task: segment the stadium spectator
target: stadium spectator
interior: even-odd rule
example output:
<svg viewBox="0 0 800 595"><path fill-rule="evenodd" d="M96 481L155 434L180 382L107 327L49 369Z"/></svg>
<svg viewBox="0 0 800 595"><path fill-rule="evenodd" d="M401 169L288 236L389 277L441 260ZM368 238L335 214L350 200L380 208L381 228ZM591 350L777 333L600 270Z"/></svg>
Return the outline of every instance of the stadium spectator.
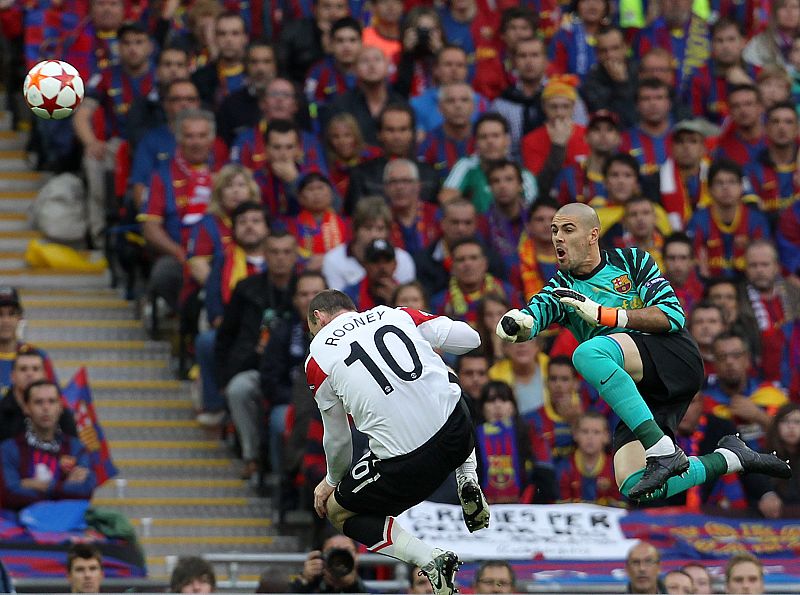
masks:
<svg viewBox="0 0 800 595"><path fill-rule="evenodd" d="M532 340L519 343L504 343L504 349L505 359L495 363L489 370L489 376L491 380L504 382L513 388L517 410L522 417L535 411L545 404L545 384L544 380L548 358L542 351L541 341Z"/></svg>
<svg viewBox="0 0 800 595"><path fill-rule="evenodd" d="M0 286L0 391L11 385L11 372L13 364L21 348L25 346L27 351L31 349L31 345L23 343L20 339L23 331L24 311L20 300L18 291L14 288L9 286ZM48 355L42 349L36 349L43 359L45 373L48 379L55 381L56 379L53 365Z"/></svg>
<svg viewBox="0 0 800 595"><path fill-rule="evenodd" d="M249 128L256 126L262 116L259 104L259 99L266 90L268 85L277 75L277 66L274 46L262 41L251 42L247 48L244 59L245 79L243 86L227 95L216 111L218 135L228 147L232 146L238 134Z"/></svg>
<svg viewBox="0 0 800 595"><path fill-rule="evenodd" d="M104 576L104 572L102 564L102 556L98 547L90 543L73 543L67 551L67 562L66 566L68 583L72 593L100 593Z"/></svg>
<svg viewBox="0 0 800 595"><path fill-rule="evenodd" d="M776 249L772 242L765 240L754 240L747 248L745 254L747 283L745 287L746 295L760 332L761 357L757 367L762 380L778 382L788 388L791 384L791 371L789 367L789 354L791 335L800 318L800 289L782 278Z"/></svg>
<svg viewBox="0 0 800 595"><path fill-rule="evenodd" d="M507 282L492 275L488 269L488 259L483 244L475 238L465 238L454 243L449 249L452 262L447 288L433 295L431 299L431 307L433 311L474 324L477 319L478 306L482 298L489 293L497 293L509 300L513 308L519 301L518 291Z"/></svg>
<svg viewBox="0 0 800 595"><path fill-rule="evenodd" d="M761 207L770 220L774 230L783 210L792 205L800 188L794 182L800 127L794 102L785 101L776 104L766 110L765 133L767 146L746 165L744 170L752 185L754 194L759 197Z"/></svg>
<svg viewBox="0 0 800 595"><path fill-rule="evenodd" d="M707 401L707 409L723 418L730 419L735 423L742 439L754 448L763 447L764 433L769 427L771 420L778 408L787 402L787 397L783 390L771 383L761 382L750 373L752 359L750 350L745 338L741 335L734 332L727 332L716 336L713 345L714 361L716 374L709 379L703 391Z"/></svg>
<svg viewBox="0 0 800 595"><path fill-rule="evenodd" d="M208 206L212 192L212 176L221 164L213 150L215 135L214 117L210 112L197 110L186 110L178 117L175 128L178 146L175 156L153 175L146 206L139 218L146 244L158 256L149 278L148 295L162 297L173 311L177 310L188 244L193 226L201 220Z"/></svg>
<svg viewBox="0 0 800 595"><path fill-rule="evenodd" d="M388 104L378 116L378 138L380 146L383 150L383 155L360 164L351 170L350 183L344 205L345 214L352 213L359 200L366 196L379 195L383 194L383 178L386 165L391 159L404 158L415 162L419 171L420 187L420 197L427 202L435 202L440 182L439 177L433 167L416 159L414 124L413 111L405 104Z"/></svg>
<svg viewBox="0 0 800 595"><path fill-rule="evenodd" d="M442 179L446 178L456 161L473 153L474 149L474 139L472 135L472 123L474 110L473 91L467 83L449 83L441 86L438 95L439 109L442 116L442 123L427 133L419 149L419 158L434 168L439 174Z"/></svg>
<svg viewBox="0 0 800 595"><path fill-rule="evenodd" d="M211 593L216 591L216 577L213 568L210 563L198 556L186 556L178 558L176 565L173 570L170 579L170 592L175 593Z"/></svg>
<svg viewBox="0 0 800 595"><path fill-rule="evenodd" d="M289 592L294 593L366 593L368 589L358 573L358 554L355 543L349 538L342 535L335 535L325 540L320 550L314 550L309 553L303 567L302 574L289 584Z"/></svg>
<svg viewBox="0 0 800 595"><path fill-rule="evenodd" d="M156 41L162 46L175 45L186 49L190 58L190 66L194 69L204 66L216 56L218 52L215 42L215 23L217 16L223 12L223 6L215 0L196 0L189 9L184 9L179 2L164 2L154 28Z"/></svg>
<svg viewBox="0 0 800 595"><path fill-rule="evenodd" d="M634 66L628 57L628 49L623 32L615 27L604 27L596 34L596 46L597 62L590 67L581 88L581 94L590 113L604 110L613 113L618 120L618 124L626 128L632 127L637 121L635 105L637 74Z"/></svg>
<svg viewBox="0 0 800 595"><path fill-rule="evenodd" d="M764 593L764 571L763 564L752 554L746 553L744 554L735 554L729 559L725 567L725 592L733 595L760 595Z"/></svg>
<svg viewBox="0 0 800 595"><path fill-rule="evenodd" d="M204 106L215 111L219 109L224 99L232 93L246 85L244 63L247 44L246 22L238 12L223 12L216 17L214 25L214 44L218 51L217 55L214 60L199 68L192 74L192 79L199 90Z"/></svg>
<svg viewBox="0 0 800 595"><path fill-rule="evenodd" d="M549 449L550 457L556 470L560 472L575 450L575 442L573 438L573 426L584 412L584 408L579 391L580 387L580 380L570 358L564 355L551 357L547 363L543 406L525 415L524 419Z"/></svg>
<svg viewBox="0 0 800 595"><path fill-rule="evenodd" d="M467 398L473 412L473 419L478 420L482 418L482 414L478 405L482 389L489 381L488 371L490 366L489 361L482 350L473 350L459 357L455 369L458 376L462 391Z"/></svg>
<svg viewBox="0 0 800 595"><path fill-rule="evenodd" d="M795 402L784 404L776 413L767 432L767 449L775 452L783 459L789 461L793 468L800 463L800 406ZM772 480L772 487L785 506L784 516L794 518L800 517L800 478L795 474L790 480Z"/></svg>
<svg viewBox="0 0 800 595"><path fill-rule="evenodd" d="M639 59L638 80L642 80L654 78L662 81L669 86L672 106L672 121L677 122L692 117L691 110L682 102L682 96L678 94L677 77L672 54L667 50L661 47L652 47Z"/></svg>
<svg viewBox="0 0 800 595"><path fill-rule="evenodd" d="M769 18L766 29L753 37L746 45L743 56L748 63L758 66L776 65L785 68L788 64L792 41L800 32L800 12L796 0L776 0L770 4Z"/></svg>
<svg viewBox="0 0 800 595"><path fill-rule="evenodd" d="M661 168L659 174L659 192L662 206L667 210L673 230L683 230L695 210L700 207L707 207L711 201L708 189L708 182L707 178L710 165L706 140L716 130L706 121L697 119L679 121L671 128L672 147L668 158Z"/></svg>
<svg viewBox="0 0 800 595"><path fill-rule="evenodd" d="M731 123L724 133L719 137L715 154L715 158L725 157L743 166L754 160L759 153L766 147L766 139L763 121L764 109L763 101L759 91L754 85L736 85L729 89L727 97L730 115Z"/></svg>
<svg viewBox="0 0 800 595"><path fill-rule="evenodd" d="M364 250L373 240L383 239L388 241L391 227L391 212L383 199L379 197L366 197L357 204L352 220L353 232L353 240L345 245L341 245L327 252L323 259L322 270L330 287L341 290L362 280L365 274L364 264ZM395 255L397 262L397 269L395 273L395 282L405 283L415 279L415 267L412 257L404 250L395 248Z"/></svg>
<svg viewBox="0 0 800 595"><path fill-rule="evenodd" d="M735 331L745 337L754 357L760 358L762 350L760 339L760 332L755 314L745 294L743 285L737 281L721 278L715 278L707 282L705 296L707 300L721 308L727 329Z"/></svg>
<svg viewBox="0 0 800 595"><path fill-rule="evenodd" d="M511 142L509 124L502 115L491 112L480 115L473 126L475 141L475 154L459 159L451 170L438 197L440 204L444 205L459 198L466 197L474 204L478 213L484 214L492 203L492 196L486 173L489 164L494 161L507 158L509 153ZM531 172L526 169L522 173L525 204L531 204L539 194L536 180Z"/></svg>
<svg viewBox="0 0 800 595"><path fill-rule="evenodd" d="M693 241L700 274L704 277L722 277L733 278L745 269L744 249L751 240L772 237L766 217L757 208L743 203L743 173L741 167L729 159L721 159L714 162L709 169L708 180L711 202L707 208L698 209L689 221L686 231Z"/></svg>
<svg viewBox="0 0 800 595"><path fill-rule="evenodd" d="M792 93L791 88L792 82L786 70L777 66L768 66L761 69L756 78L756 85L762 97L765 110L767 110L779 103L788 102L792 97Z"/></svg>
<svg viewBox="0 0 800 595"><path fill-rule="evenodd" d="M32 383L44 380L54 381L48 372L50 362L40 350L23 344L15 353L9 376L9 384L2 391L2 399L0 399L0 442L16 436L25 430L25 392ZM65 407L58 418L59 428L62 432L71 436L78 436L73 412Z"/></svg>
<svg viewBox="0 0 800 595"><path fill-rule="evenodd" d="M537 36L519 40L516 44L511 55L512 67L517 76L517 80L505 89L498 98L492 102L491 110L503 116L509 124L511 139L511 155L516 161L520 159L520 144L523 137L545 123L545 117L542 105L542 93L545 87L548 62L545 41Z"/></svg>
<svg viewBox="0 0 800 595"><path fill-rule="evenodd" d="M324 278L320 273L306 271L298 275L294 284L292 317L288 319L279 318L274 320L269 330L269 337L260 360L259 368L261 392L264 397L263 402L268 415L268 447L270 467L273 473L280 473L280 477L290 481L294 478L287 477L282 465L284 458L283 439L286 428L286 420L293 393L298 390L303 390L304 366L310 342L306 321L309 303L316 294L327 288Z"/></svg>
<svg viewBox="0 0 800 595"><path fill-rule="evenodd" d="M409 102L414 111L418 134L422 133L427 134L443 124L443 116L440 110L440 88L446 85L469 83L468 57L464 49L454 45L445 45L437 54L433 69L433 78L436 85L429 88L416 97L412 97ZM472 89L471 94L473 108L471 116L473 121L488 109L489 103L487 99Z"/></svg>
<svg viewBox="0 0 800 595"><path fill-rule="evenodd" d="M342 113L349 113L356 119L363 138L370 145L378 145L380 138L381 123L384 112L389 105L404 105L403 97L394 91L387 81L389 74L389 63L379 48L364 45L358 55L355 66L356 82L354 87L334 100L323 113L323 119Z"/></svg>
<svg viewBox="0 0 800 595"><path fill-rule="evenodd" d="M651 544L640 540L628 551L625 568L628 576L627 593L650 595L665 592L662 584L659 579L661 560L658 550Z"/></svg>
<svg viewBox="0 0 800 595"><path fill-rule="evenodd" d="M138 97L146 96L154 87L154 74L151 63L152 43L146 30L140 25L131 23L121 27L118 33L120 58L120 63L94 75L87 85L86 97L74 114L73 125L76 133L84 148L84 165L87 181L87 210L91 239L95 248L103 248L109 188L107 182L107 174L115 169L117 152L127 132L127 114L131 103ZM95 115L99 108L100 124L97 128L94 123L99 120Z"/></svg>
<svg viewBox="0 0 800 595"><path fill-rule="evenodd" d="M722 309L710 301L701 300L696 303L689 313L687 327L698 345L703 361L706 374L714 373L714 353L713 346L715 338L727 329L724 314Z"/></svg>
<svg viewBox="0 0 800 595"><path fill-rule="evenodd" d="M608 422L605 415L591 411L581 414L575 423L573 432L576 445L574 452L566 459L565 464L559 471L560 479L560 500L567 502L588 502L606 506L625 506L623 499L616 485L614 474L612 457L606 453L611 440Z"/></svg>
<svg viewBox="0 0 800 595"><path fill-rule="evenodd" d="M281 30L278 45L278 62L282 67L281 71L291 78L296 83L302 85L309 68L324 57L328 43L327 36L331 28L332 23L348 15L349 11L348 2L344 0L317 0L314 4L311 16L304 18L294 18L288 21Z"/></svg>
<svg viewBox="0 0 800 595"><path fill-rule="evenodd" d="M722 17L711 25L711 56L707 63L698 69L692 77L688 89L693 115L702 117L719 126L729 114L727 99L730 89L737 84L754 84L758 69L744 61L742 55L747 39L742 30L743 24L729 17Z"/></svg>
<svg viewBox="0 0 800 595"><path fill-rule="evenodd" d="M636 107L639 123L623 134L622 150L629 153L636 158L640 165L642 176L652 176L658 173L659 169L666 161L671 152L670 117L671 110L670 87L658 78L639 80L636 96Z"/></svg>
<svg viewBox="0 0 800 595"><path fill-rule="evenodd" d="M321 270L324 255L330 250L347 242L350 234L348 222L337 213L333 188L329 180L321 173L312 171L301 178L297 185L298 201L300 210L296 217L286 220L287 229L296 237L300 259L299 266L304 269L317 271Z"/></svg>
<svg viewBox="0 0 800 595"><path fill-rule="evenodd" d="M663 578L663 581L666 593L670 595L693 595L695 592L692 576L681 570L673 570L666 573Z"/></svg>
<svg viewBox="0 0 800 595"><path fill-rule="evenodd" d="M189 57L186 50L178 47L164 47L158 56L155 72L156 85L147 95L137 97L130 105L127 115L127 126L126 137L131 148L130 153L134 155L139 142L149 130L167 124L169 119L165 109L169 102L162 104L161 97L167 93L167 87L174 81L188 79L190 74L189 65ZM193 106L199 108L199 103Z"/></svg>
<svg viewBox="0 0 800 595"><path fill-rule="evenodd" d="M378 305L389 305L391 301L398 284L394 277L397 269L396 250L387 240L379 238L371 241L364 249L363 264L365 271L365 277L357 283L349 286L343 290L353 301L359 311L370 309Z"/></svg>
<svg viewBox="0 0 800 595"><path fill-rule="evenodd" d="M556 271L556 264L555 249L552 241L550 224L557 209L558 205L548 200L539 199L530 207L525 233L521 239L518 249L520 261L520 273L524 298L538 292Z"/></svg>
<svg viewBox="0 0 800 595"><path fill-rule="evenodd" d="M662 248L664 241L664 236L658 229L656 225L657 214L656 210L658 206L649 199L643 196L633 196L623 204L623 216L620 222L620 234L606 233L603 237L603 243L608 247L637 247L649 253L662 271L663 263Z"/></svg>
<svg viewBox="0 0 800 595"><path fill-rule="evenodd" d="M432 586L425 575L420 572L420 568L417 566L409 566L408 575L409 583L409 587L407 591L408 594L416 594L421 595L428 594L432 594Z"/></svg>
<svg viewBox="0 0 800 595"><path fill-rule="evenodd" d="M25 431L0 443L0 460L3 476L2 502L5 509L18 510L40 501L70 499L90 499L97 482L90 463L88 453L78 438L60 431L59 422L63 409L61 393L57 385L47 380L37 380L30 384L24 392L23 405L26 414Z"/></svg>
<svg viewBox="0 0 800 595"><path fill-rule="evenodd" d="M266 271L246 278L237 284L225 309L222 321L217 330L214 355L218 385L223 388L242 447L242 457L245 462L243 477L249 479L258 469L260 438L258 427L258 408L262 399L258 369L260 358L269 336L270 325L275 319L291 317L292 284L297 260L296 242L293 236L285 232L273 232L267 240L265 259Z"/></svg>
<svg viewBox="0 0 800 595"><path fill-rule="evenodd" d="M523 179L522 170L518 164L508 159L502 159L489 164L486 172L493 201L484 216L487 241L488 247L502 257L506 268L509 273L509 280L515 287L521 287L520 262L518 248L529 218L524 198Z"/></svg>
<svg viewBox="0 0 800 595"><path fill-rule="evenodd" d="M505 359L504 343L494 331L503 314L511 308L507 298L497 293L489 293L483 297L478 307L478 314L475 324L475 328L481 336L481 342L482 350L486 355L491 364Z"/></svg>
<svg viewBox="0 0 800 595"><path fill-rule="evenodd" d="M385 195L392 213L392 221L390 241L393 246L402 248L411 254L424 250L439 239L441 234L438 219L438 208L434 203L424 202L420 196L421 186L417 164L409 159L398 158L388 162L385 167L383 177Z"/></svg>
<svg viewBox="0 0 800 595"><path fill-rule="evenodd" d="M161 100L164 106L160 108L164 115L164 122L143 131L133 153L133 157L128 185L132 186L134 203L137 209L142 209L145 203L153 174L161 167L166 165L174 156L177 148L177 142L175 133L178 116L185 110L200 108L200 97L197 87L187 78L185 79L176 79L162 87Z"/></svg>
<svg viewBox="0 0 800 595"><path fill-rule="evenodd" d="M402 0L375 0L372 4L372 18L369 26L365 27L362 37L364 45L380 48L389 63L394 64L398 62L402 46L400 39L400 23L402 19L404 6Z"/></svg>
<svg viewBox="0 0 800 595"><path fill-rule="evenodd" d="M338 96L355 87L356 82L355 67L357 59L362 47L362 26L355 18L348 16L334 21L329 32L329 42L330 52L320 61L313 65L306 76L304 91L307 101L321 108Z"/></svg>
<svg viewBox="0 0 800 595"><path fill-rule="evenodd" d="M508 562L497 560L493 560L481 563L475 573L474 586L475 592L482 594L486 593L493 594L513 593L517 592L516 576L512 567Z"/></svg>
<svg viewBox="0 0 800 595"><path fill-rule="evenodd" d="M597 43L597 34L610 15L611 3L604 0L579 0L575 4L573 13L565 17L562 21L561 27L549 42L551 66L551 72L559 74L571 73L578 76L583 82L590 68L596 63L595 47Z"/></svg>
<svg viewBox="0 0 800 595"><path fill-rule="evenodd" d="M395 87L398 93L404 97L416 97L434 85L433 68L436 56L446 43L439 14L432 8L420 5L413 8L406 16L401 25L401 33L402 49L397 67Z"/></svg>
<svg viewBox="0 0 800 595"><path fill-rule="evenodd" d="M692 241L683 232L676 232L665 239L661 249L663 256L663 264L662 271L665 277L670 283L686 313L690 315L696 305L703 297L704 287L697 275L694 258Z"/></svg>
<svg viewBox="0 0 800 595"><path fill-rule="evenodd" d="M607 159L618 152L622 142L620 122L616 114L607 110L602 110L591 115L586 133L586 141L589 148L589 153L585 160L562 170L556 177L549 194L562 205L572 202L589 202L596 198L606 197L605 184L603 170Z"/></svg>
<svg viewBox="0 0 800 595"><path fill-rule="evenodd" d="M411 308L423 311L429 310L429 305L427 296L424 289L417 280L398 285L392 297L391 304L392 307L402 307Z"/></svg>
<svg viewBox="0 0 800 595"><path fill-rule="evenodd" d="M695 595L709 595L713 593L712 586L711 576L707 568L698 562L691 562L681 567L680 570L689 575L692 579Z"/></svg>
<svg viewBox="0 0 800 595"><path fill-rule="evenodd" d="M352 114L343 112L335 115L330 119L325 130L324 141L325 158L329 171L330 181L339 197L347 196L350 183L350 175L352 168L364 162L380 156L381 152L379 148L366 144L357 121Z"/></svg>
<svg viewBox="0 0 800 595"><path fill-rule="evenodd" d="M574 110L578 97L576 89L577 81L573 75L562 75L550 79L542 92L542 106L545 116L545 123L523 137L521 143L522 154L525 167L538 177L544 195L548 194L550 186L562 167L575 165L586 157L589 151L585 139L586 128L574 121Z"/></svg>
<svg viewBox="0 0 800 595"><path fill-rule="evenodd" d="M476 449L481 487L489 503L554 503L558 493L554 471L548 462L546 449L535 438L518 414L513 389L505 382L492 380L483 387L480 399L483 422L476 429Z"/></svg>

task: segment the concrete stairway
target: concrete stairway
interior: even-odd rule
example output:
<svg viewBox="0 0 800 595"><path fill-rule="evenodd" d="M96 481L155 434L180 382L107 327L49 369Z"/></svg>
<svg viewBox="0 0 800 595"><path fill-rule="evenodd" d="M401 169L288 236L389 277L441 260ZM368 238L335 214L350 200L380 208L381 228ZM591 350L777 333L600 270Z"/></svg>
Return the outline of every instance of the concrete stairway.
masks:
<svg viewBox="0 0 800 595"><path fill-rule="evenodd" d="M177 381L170 364L169 344L148 340L141 322L135 319L133 306L108 287L107 273L84 275L55 270L30 270L22 258L29 240L40 236L28 226L26 212L45 177L29 170L24 149L26 140L23 134L10 131L8 113L0 111L0 281L20 288L27 321L26 339L47 350L55 362L60 381L65 384L79 367L87 366L96 408L121 475L96 491L93 504L123 511L138 528L146 553L151 578L165 578L165 556L202 553L297 551L297 538L280 536L273 525L270 498L258 498L239 477L240 467L217 436L208 434L195 422L188 383ZM256 568L240 565L240 578L251 578Z"/></svg>

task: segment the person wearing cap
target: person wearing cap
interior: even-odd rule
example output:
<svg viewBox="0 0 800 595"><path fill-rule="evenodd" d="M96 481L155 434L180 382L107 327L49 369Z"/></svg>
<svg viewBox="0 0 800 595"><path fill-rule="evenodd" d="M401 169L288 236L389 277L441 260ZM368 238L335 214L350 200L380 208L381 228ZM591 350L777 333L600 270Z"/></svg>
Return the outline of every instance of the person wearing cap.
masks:
<svg viewBox="0 0 800 595"><path fill-rule="evenodd" d="M359 201L352 216L352 240L327 251L323 258L322 272L330 288L342 290L351 285L359 283L365 277L364 258L365 247L377 238L389 240L392 224L392 214L385 200L379 196L369 196ZM410 282L416 278L416 269L414 260L410 254L401 248L395 248L397 267L393 278L400 284Z"/></svg>
<svg viewBox="0 0 800 595"><path fill-rule="evenodd" d="M388 163L384 171L384 192L392 212L392 221L390 239L393 246L400 247L411 253L416 253L425 249L441 237L439 222L439 210L436 204L421 201L420 190L419 171L415 162L405 159L395 159Z"/></svg>
<svg viewBox="0 0 800 595"><path fill-rule="evenodd" d="M390 304L394 292L398 285L394 278L397 265L395 249L387 240L378 238L370 242L364 250L364 261L365 277L359 282L345 288L343 292L351 298L359 311L367 310L379 305L386 305Z"/></svg>
<svg viewBox="0 0 800 595"><path fill-rule="evenodd" d="M301 209L296 217L288 218L286 221L289 231L296 237L301 265L305 270L321 270L323 258L326 252L346 242L350 235L349 223L334 210L334 191L329 179L319 172L311 172L303 177L298 185L298 201Z"/></svg>
<svg viewBox="0 0 800 595"><path fill-rule="evenodd" d="M635 67L628 57L628 48L623 31L615 27L604 27L596 35L596 46L597 62L589 69L581 88L581 94L586 103L587 109L591 112L607 110L618 116L624 129L636 124L635 99L637 77Z"/></svg>
<svg viewBox="0 0 800 595"><path fill-rule="evenodd" d="M672 154L662 166L659 172L659 185L662 205L667 212L673 230L683 230L696 208L708 206L711 202L707 180L708 170L711 162L706 144L706 138L719 130L707 121L699 119L682 120L673 126L670 133L672 138Z"/></svg>
<svg viewBox="0 0 800 595"><path fill-rule="evenodd" d="M797 167L799 125L797 112L793 103L786 101L774 105L767 110L765 128L767 145L758 155L755 160L748 162L745 166L745 173L752 184L754 193L760 200L761 207L775 227L782 211L795 202L800 188L795 182Z"/></svg>
<svg viewBox="0 0 800 595"><path fill-rule="evenodd" d="M597 197L602 197L606 195L603 173L603 168L607 159L619 151L621 143L621 127L619 117L613 112L603 109L593 114L590 118L586 133L586 141L589 148L589 156L581 162L564 168L558 175L549 194L562 205L572 202L588 202Z"/></svg>
<svg viewBox="0 0 800 595"><path fill-rule="evenodd" d="M483 297L491 293L496 293L507 300L515 308L520 301L519 291L503 280L497 278L488 272L488 261L483 244L477 238L466 238L456 242L450 249L452 265L447 288L434 295L431 299L431 308L434 312L465 321L473 325L478 321L478 307Z"/></svg>
<svg viewBox="0 0 800 595"><path fill-rule="evenodd" d="M57 380L52 362L46 352L21 341L20 336L23 326L24 312L16 289L9 286L0 286L0 391L12 385L11 376L14 361L20 349L24 346L28 349L33 349L41 356L46 378L53 381Z"/></svg>
<svg viewBox="0 0 800 595"><path fill-rule="evenodd" d="M578 83L577 78L571 75L561 75L550 79L542 93L542 104L545 115L545 123L522 138L522 149L523 165L538 177L542 195L547 195L555 178L563 167L575 165L590 153L585 138L586 128L573 120L574 107L578 98L576 87Z"/></svg>
<svg viewBox="0 0 800 595"><path fill-rule="evenodd" d="M743 61L742 54L747 40L742 30L742 24L728 17L722 17L711 26L711 59L698 69L691 79L689 86L689 97L692 113L697 117L702 117L717 125L722 125L725 119L729 115L728 94L733 84L753 84L759 69Z"/></svg>

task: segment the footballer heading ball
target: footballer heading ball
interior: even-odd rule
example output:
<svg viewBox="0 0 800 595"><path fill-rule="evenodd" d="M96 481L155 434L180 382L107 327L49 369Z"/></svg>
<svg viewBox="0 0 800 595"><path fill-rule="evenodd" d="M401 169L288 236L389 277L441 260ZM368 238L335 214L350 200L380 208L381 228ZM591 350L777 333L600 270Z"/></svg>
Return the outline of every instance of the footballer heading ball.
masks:
<svg viewBox="0 0 800 595"><path fill-rule="evenodd" d="M28 72L23 85L23 91L26 102L36 116L45 119L63 119L69 117L79 105L84 95L84 84L78 71L71 64L57 60L47 60L36 65Z"/></svg>

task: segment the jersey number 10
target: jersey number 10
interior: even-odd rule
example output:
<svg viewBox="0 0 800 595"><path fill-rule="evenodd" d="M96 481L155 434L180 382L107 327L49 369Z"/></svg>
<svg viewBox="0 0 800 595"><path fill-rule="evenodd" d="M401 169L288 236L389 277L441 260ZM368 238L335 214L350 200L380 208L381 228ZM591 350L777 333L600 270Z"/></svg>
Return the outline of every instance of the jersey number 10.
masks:
<svg viewBox="0 0 800 595"><path fill-rule="evenodd" d="M421 377L422 365L419 355L411 339L399 328L393 325L387 325L378 329L374 335L375 345L379 353L392 372L402 380L407 381L414 381ZM344 362L348 367L360 360L386 395L393 392L394 388L381 369L358 342L354 341L350 344L351 350ZM385 342L385 336L390 333L398 337L405 346L411 358L413 367L409 372L401 367L388 348Z"/></svg>

